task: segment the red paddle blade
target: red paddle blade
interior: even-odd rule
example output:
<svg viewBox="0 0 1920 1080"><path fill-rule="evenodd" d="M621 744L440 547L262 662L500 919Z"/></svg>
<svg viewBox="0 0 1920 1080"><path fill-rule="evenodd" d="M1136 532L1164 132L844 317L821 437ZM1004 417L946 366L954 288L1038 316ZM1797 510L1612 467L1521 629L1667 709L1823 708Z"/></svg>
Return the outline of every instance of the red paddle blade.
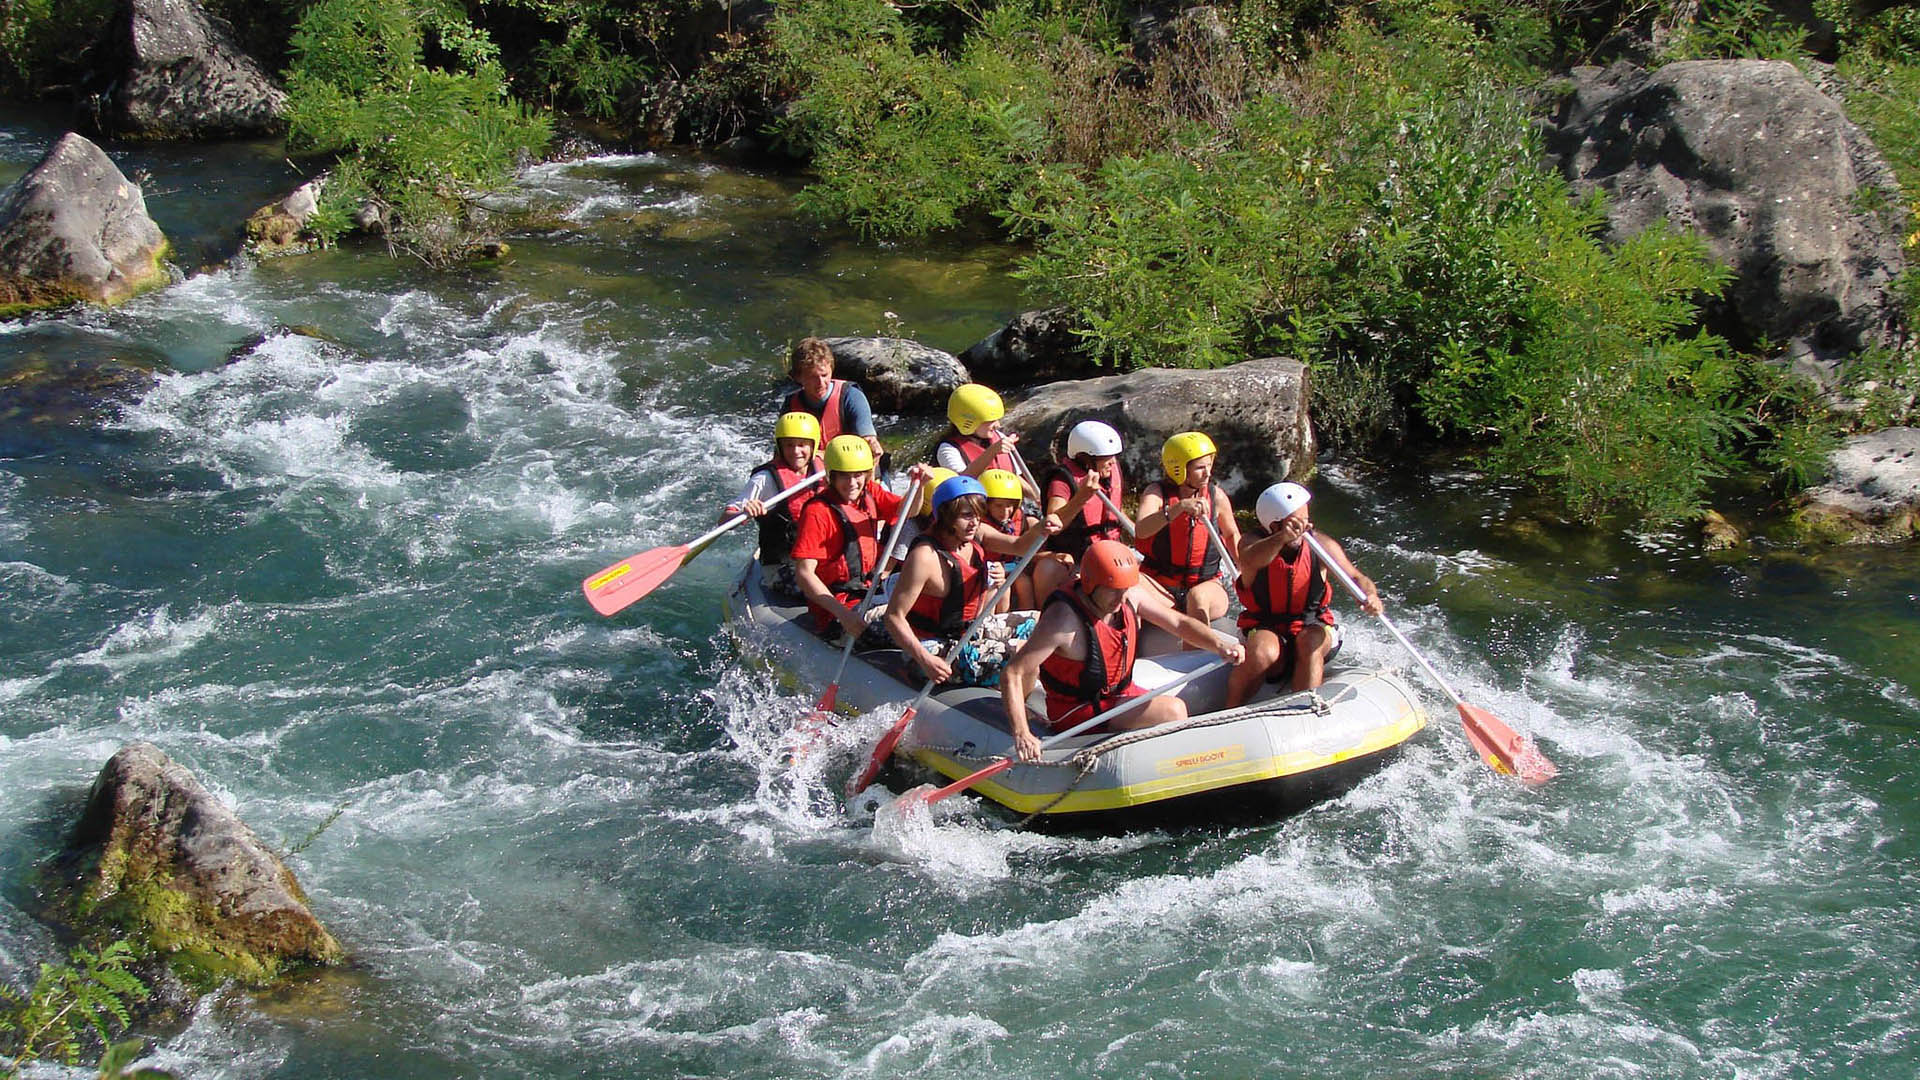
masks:
<svg viewBox="0 0 1920 1080"><path fill-rule="evenodd" d="M1486 763L1500 773L1516 776L1524 784L1537 787L1558 775L1558 770L1531 741L1519 735L1497 717L1483 709L1462 702L1458 707L1467 738Z"/></svg>
<svg viewBox="0 0 1920 1080"><path fill-rule="evenodd" d="M929 805L965 791L981 781L1005 771L1015 763L1013 758L1004 758L946 786L935 789L924 787L908 792L899 799L897 803L913 802Z"/></svg>
<svg viewBox="0 0 1920 1080"><path fill-rule="evenodd" d="M582 588L588 602L597 613L603 616L612 615L642 598L670 578L690 553L686 545L673 545L654 549L632 556L583 579Z"/></svg>
<svg viewBox="0 0 1920 1080"><path fill-rule="evenodd" d="M867 763L849 784L847 790L847 797L851 799L866 789L890 757L895 747L915 716L916 708L908 708L889 730L884 734L874 748Z"/></svg>
<svg viewBox="0 0 1920 1080"><path fill-rule="evenodd" d="M833 711L836 702L838 686L837 682L829 684L816 706L816 713L829 713Z"/></svg>

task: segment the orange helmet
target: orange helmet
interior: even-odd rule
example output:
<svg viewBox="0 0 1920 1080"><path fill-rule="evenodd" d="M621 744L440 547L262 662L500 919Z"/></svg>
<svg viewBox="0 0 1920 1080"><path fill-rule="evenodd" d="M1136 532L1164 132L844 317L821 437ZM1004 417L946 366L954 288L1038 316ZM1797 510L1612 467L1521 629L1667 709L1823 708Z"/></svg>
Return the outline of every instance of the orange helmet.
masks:
<svg viewBox="0 0 1920 1080"><path fill-rule="evenodd" d="M1116 540L1105 539L1094 541L1085 552L1081 562L1080 579L1089 590L1100 587L1129 588L1140 581L1140 558L1136 550Z"/></svg>

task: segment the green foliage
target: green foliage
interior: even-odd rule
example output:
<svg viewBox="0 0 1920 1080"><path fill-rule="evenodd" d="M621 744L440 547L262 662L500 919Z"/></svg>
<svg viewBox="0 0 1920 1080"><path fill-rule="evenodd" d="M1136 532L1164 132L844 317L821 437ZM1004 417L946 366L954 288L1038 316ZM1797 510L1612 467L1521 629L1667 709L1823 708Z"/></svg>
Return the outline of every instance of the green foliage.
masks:
<svg viewBox="0 0 1920 1080"><path fill-rule="evenodd" d="M109 22L120 6L117 0L7 0L0 8L0 91L35 97L61 82L78 77L78 58L107 33Z"/></svg>
<svg viewBox="0 0 1920 1080"><path fill-rule="evenodd" d="M146 998L149 990L126 966L138 958L132 945L124 940L112 942L97 953L75 947L67 964L42 964L36 982L24 997L0 987L0 1038L4 1038L4 1050L14 1058L7 1076L17 1077L28 1062L47 1058L75 1065L89 1032L104 1043L131 1022L128 1003Z"/></svg>
<svg viewBox="0 0 1920 1080"><path fill-rule="evenodd" d="M1876 347L1854 357L1847 364L1842 392L1860 404L1852 426L1857 430L1868 431L1920 423L1920 354L1910 345L1903 348Z"/></svg>
<svg viewBox="0 0 1920 1080"><path fill-rule="evenodd" d="M1701 5L1698 18L1681 26L1669 41L1665 60L1740 58L1797 61L1805 55L1806 29L1780 17L1769 0L1715 0Z"/></svg>
<svg viewBox="0 0 1920 1080"><path fill-rule="evenodd" d="M1426 417L1444 428L1497 436L1484 456L1496 471L1529 477L1558 493L1576 516L1590 520L1612 506L1624 506L1655 520L1672 520L1693 513L1707 481L1726 473L1736 441L1748 434L1738 400L1741 370L1723 340L1690 331L1697 314L1693 298L1718 292L1730 274L1707 255L1703 242L1664 227L1650 229L1609 250L1592 237L1596 207L1562 203L1563 212L1546 214L1539 223L1505 228L1498 241L1529 286L1512 335L1491 347L1454 341L1420 391Z"/></svg>
<svg viewBox="0 0 1920 1080"><path fill-rule="evenodd" d="M468 236L463 214L471 194L505 183L520 155L538 153L550 139L550 124L509 97L494 44L455 8L396 0L318 0L304 15L292 41L294 60L288 76L289 146L297 150L341 155L341 163L327 187L314 226L327 241L335 238L363 202L371 200L391 209L396 220L394 239L434 264L456 257ZM429 42L454 62L454 70L429 65L424 58Z"/></svg>
<svg viewBox="0 0 1920 1080"><path fill-rule="evenodd" d="M872 235L916 234L954 226L965 218L998 208L1045 160L1051 143L1047 118L1054 84L1044 62L1045 30L1016 6L969 13L978 21L957 55L917 51L914 41L927 35L882 0L799 0L783 9L771 32L775 53L804 86L779 128L783 139L812 156L819 179L801 194L802 206L824 217L847 220Z"/></svg>

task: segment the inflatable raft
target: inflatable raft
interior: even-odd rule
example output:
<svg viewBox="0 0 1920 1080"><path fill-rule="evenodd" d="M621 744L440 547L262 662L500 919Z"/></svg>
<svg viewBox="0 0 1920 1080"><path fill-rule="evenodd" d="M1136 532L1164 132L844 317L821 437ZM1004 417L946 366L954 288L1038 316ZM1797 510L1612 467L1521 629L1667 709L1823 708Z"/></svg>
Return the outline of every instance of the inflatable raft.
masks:
<svg viewBox="0 0 1920 1080"><path fill-rule="evenodd" d="M1282 816L1341 793L1384 764L1428 722L1412 690L1392 672L1358 669L1335 670L1317 691L1285 694L1269 690L1240 708L1224 709L1227 673L1223 667L1177 690L1189 709L1188 721L1134 732L1092 733L1059 743L1039 763L1016 765L970 790L1038 823L1059 827L1108 827L1167 824L1190 820L1259 820ZM1009 753L1012 743L998 689L962 688L935 693L920 710L900 749L920 765L951 780L965 776ZM725 598L727 615L743 643L819 690L831 676L841 649L807 630L804 608L775 602L762 586L758 564L749 562ZM839 686L838 705L859 714L908 704L925 679L899 649L855 653ZM1144 656L1157 642L1145 639L1134 680L1151 690L1215 659L1209 652L1171 652ZM1029 708L1041 716L1038 690ZM1172 642L1156 631L1161 649Z"/></svg>

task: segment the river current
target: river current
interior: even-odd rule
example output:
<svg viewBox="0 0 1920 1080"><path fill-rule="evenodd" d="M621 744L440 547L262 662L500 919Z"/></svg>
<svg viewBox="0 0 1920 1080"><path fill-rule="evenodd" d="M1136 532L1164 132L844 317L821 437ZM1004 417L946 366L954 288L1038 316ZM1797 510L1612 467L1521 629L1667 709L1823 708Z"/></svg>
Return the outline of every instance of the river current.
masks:
<svg viewBox="0 0 1920 1080"><path fill-rule="evenodd" d="M999 247L862 245L797 218L789 182L683 157L638 155L538 167L507 200L533 213L504 264L444 274L365 248L205 270L121 307L0 324L0 388L24 369L115 360L158 372L124 407L101 411L39 399L0 413L0 978L17 987L60 946L31 915L30 880L115 748L145 738L184 762L282 852L355 962L266 996L216 993L147 1060L190 1077L983 1077L1913 1077L1920 1066L1920 799L1920 553L1906 549L1704 557L1686 535L1511 525L1517 494L1465 471L1416 479L1323 461L1315 517L1380 584L1399 623L1468 699L1538 738L1563 775L1537 792L1490 773L1466 746L1446 699L1424 689L1433 724L1397 761L1344 797L1267 827L1083 837L1031 834L961 799L905 829L846 819L831 794L887 715L850 724L799 774L779 766L779 737L820 691L741 661L720 622L719 597L750 543L736 533L619 617L597 619L579 596L581 577L627 554L697 535L765 452L782 347L803 333L894 333L958 351L1021 306ZM271 147L114 151L124 168L151 168L149 206L191 266L215 258L228 227L289 180ZM0 131L6 180L34 162L56 132L23 120ZM1350 658L1411 669L1381 627L1350 615Z"/></svg>

